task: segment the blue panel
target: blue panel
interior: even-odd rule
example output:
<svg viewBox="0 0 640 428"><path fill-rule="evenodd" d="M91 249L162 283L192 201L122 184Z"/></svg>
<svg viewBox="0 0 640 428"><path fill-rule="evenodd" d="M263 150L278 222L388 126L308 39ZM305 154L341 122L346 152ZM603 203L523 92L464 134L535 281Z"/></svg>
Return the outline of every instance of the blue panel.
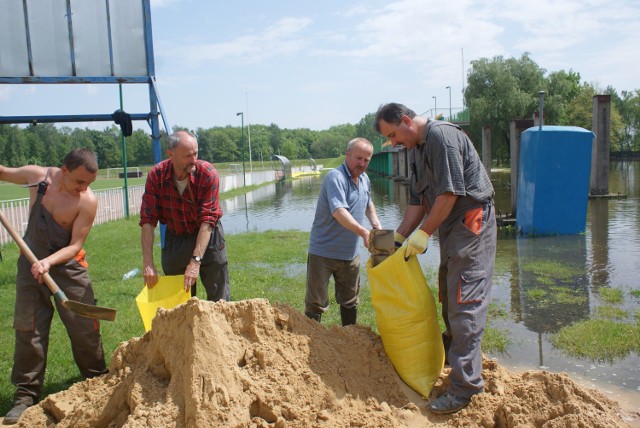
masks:
<svg viewBox="0 0 640 428"><path fill-rule="evenodd" d="M584 232L586 226L587 208L591 162L591 150L594 134L590 131L577 127L545 126L530 128L522 133L519 164L517 205L517 227L523 234L542 235L575 234Z"/></svg>

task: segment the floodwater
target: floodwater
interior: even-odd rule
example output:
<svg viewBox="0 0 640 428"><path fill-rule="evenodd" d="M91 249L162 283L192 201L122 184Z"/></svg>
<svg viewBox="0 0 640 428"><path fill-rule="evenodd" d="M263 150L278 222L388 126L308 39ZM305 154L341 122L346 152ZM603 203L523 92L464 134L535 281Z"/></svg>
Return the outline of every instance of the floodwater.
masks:
<svg viewBox="0 0 640 428"><path fill-rule="evenodd" d="M635 352L611 362L595 362L569 356L551 344L549 337L563 327L595 316L599 307L607 305L599 291L608 288L620 289L624 295L623 302L614 306L629 313L625 321L636 322L640 309L640 298L630 293L640 288L640 161L611 161L609 192L627 196L619 199L588 200L586 233L572 236L526 237L501 231L498 241L492 300L494 304L509 315L494 322L492 326L509 332L510 342L506 353L491 356L507 367L518 370L539 369L569 373L573 378L603 390L614 398L640 409L640 355ZM239 197L224 201L222 221L227 234L294 229L310 232L322 177L303 177L296 180L271 184ZM374 201L383 228L394 229L400 222L408 201L408 185L372 175ZM509 172L493 171L492 179L496 193L496 209L498 213L510 213ZM436 270L439 262L438 238L434 236L425 255L419 257L421 264L431 270ZM363 263L369 256L364 246L361 252Z"/></svg>

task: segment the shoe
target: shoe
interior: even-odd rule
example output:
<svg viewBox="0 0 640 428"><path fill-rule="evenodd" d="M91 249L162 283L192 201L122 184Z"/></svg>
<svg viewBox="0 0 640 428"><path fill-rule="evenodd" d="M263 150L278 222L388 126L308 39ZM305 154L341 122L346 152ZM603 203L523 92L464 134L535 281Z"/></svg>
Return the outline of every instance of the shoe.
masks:
<svg viewBox="0 0 640 428"><path fill-rule="evenodd" d="M319 323L321 322L321 318L322 314L320 313L315 313L305 312L305 314L307 317L316 321Z"/></svg>
<svg viewBox="0 0 640 428"><path fill-rule="evenodd" d="M448 414L456 412L462 409L468 405L472 401L468 398L458 397L448 392L444 392L446 393L434 400L432 400L428 407L431 412L439 414Z"/></svg>
<svg viewBox="0 0 640 428"><path fill-rule="evenodd" d="M14 406L5 416L3 422L4 425L9 425L16 424L24 411L30 406L21 403Z"/></svg>

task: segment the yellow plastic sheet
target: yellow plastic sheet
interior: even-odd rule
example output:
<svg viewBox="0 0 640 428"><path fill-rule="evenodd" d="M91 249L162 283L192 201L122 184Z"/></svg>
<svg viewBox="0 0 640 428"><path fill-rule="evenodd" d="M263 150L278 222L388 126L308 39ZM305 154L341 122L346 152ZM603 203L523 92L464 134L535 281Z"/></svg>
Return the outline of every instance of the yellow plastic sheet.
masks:
<svg viewBox="0 0 640 428"><path fill-rule="evenodd" d="M169 309L186 302L190 297L190 292L184 292L184 275L178 275L174 276L169 276L159 277L158 282L152 289L145 285L142 290L136 298L136 302L144 324L145 331L149 331L152 325L152 321L156 314L158 308L161 307L165 309Z"/></svg>
<svg viewBox="0 0 640 428"><path fill-rule="evenodd" d="M371 299L375 312L377 326L386 352L400 378L409 386L424 397L428 397L433 386L444 366L444 349L437 319L436 305L418 261L416 257L410 257L408 261L404 261L404 251L397 251L376 267L371 267L371 259L366 263L371 292Z"/></svg>

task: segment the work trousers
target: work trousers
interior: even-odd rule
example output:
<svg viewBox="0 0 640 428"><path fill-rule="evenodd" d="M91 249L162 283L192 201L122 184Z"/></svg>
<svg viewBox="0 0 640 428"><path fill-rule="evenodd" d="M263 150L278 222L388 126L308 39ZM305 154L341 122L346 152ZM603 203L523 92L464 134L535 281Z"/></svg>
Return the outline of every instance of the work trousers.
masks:
<svg viewBox="0 0 640 428"><path fill-rule="evenodd" d="M219 221L217 226L213 228L210 239L200 265L200 278L205 288L208 300L213 301L223 300L230 301L230 294L228 268L228 263L224 233L222 225ZM184 274L187 266L192 260L198 233L176 235L166 229L164 246L162 250L162 267L165 275L180 275ZM196 283L191 286L191 295L196 296Z"/></svg>
<svg viewBox="0 0 640 428"><path fill-rule="evenodd" d="M479 208L470 210L457 218L450 219L439 228L441 259L439 271L439 291L443 317L446 327L444 335L451 342L447 355L451 367L449 392L457 396L466 398L483 391L481 342L485 328L495 260L497 235L494 208L492 203L488 203Z"/></svg>
<svg viewBox="0 0 640 428"><path fill-rule="evenodd" d="M360 255L356 256L353 260L340 260L327 258L309 253L307 264L307 278L305 304L305 313L310 314L322 314L329 308L328 287L329 281L332 275L335 282L335 297L336 301L339 305L348 309L357 307L359 300L360 278Z"/></svg>
<svg viewBox="0 0 640 428"><path fill-rule="evenodd" d="M18 268L14 322L15 336L15 350L11 381L15 385L14 404L34 405L42 392L46 368L50 329L54 310L51 293L46 286L37 282L30 272L30 264L22 254L18 261ZM107 372L98 320L80 316L63 306L58 300L54 299L56 308L69 336L74 360L84 378L91 378ZM96 305L93 291L86 268L73 259L64 265L53 266L49 272L58 286L70 300L90 305Z"/></svg>

